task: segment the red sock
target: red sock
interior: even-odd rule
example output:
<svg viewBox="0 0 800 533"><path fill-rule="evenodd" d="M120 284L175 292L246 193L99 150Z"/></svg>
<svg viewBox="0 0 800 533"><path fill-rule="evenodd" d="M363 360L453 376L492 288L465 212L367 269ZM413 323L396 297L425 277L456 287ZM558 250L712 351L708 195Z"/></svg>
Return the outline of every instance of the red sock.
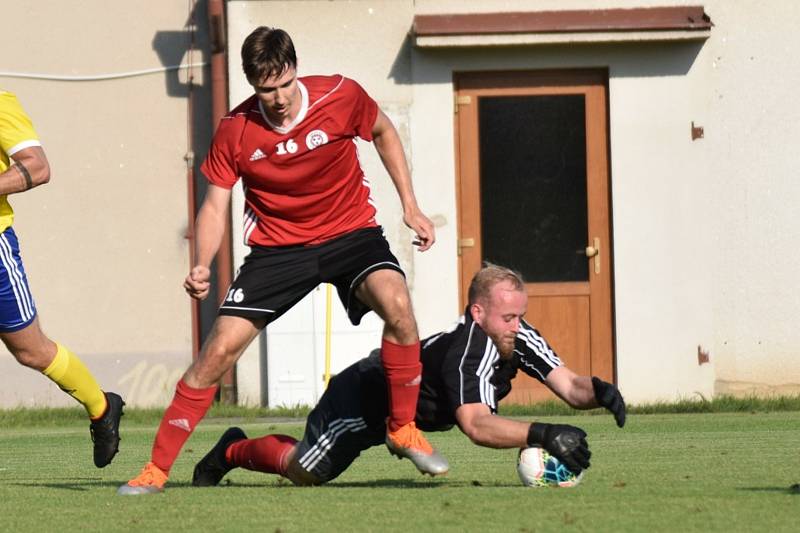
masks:
<svg viewBox="0 0 800 533"><path fill-rule="evenodd" d="M256 439L248 439L235 442L226 449L225 459L230 465L256 471L281 475L285 477L288 464L286 458L297 442L294 438L284 435L269 435Z"/></svg>
<svg viewBox="0 0 800 533"><path fill-rule="evenodd" d="M415 417L420 386L422 366L420 362L420 345L419 341L411 345L402 346L383 339L381 347L381 356L388 386L389 406L389 418L388 427L390 431L395 431L401 427L413 421Z"/></svg>
<svg viewBox="0 0 800 533"><path fill-rule="evenodd" d="M152 462L163 471L168 473L184 444L212 404L218 387L216 385L205 389L195 389L190 387L181 379L177 384L175 394L171 403L163 415L152 449Z"/></svg>

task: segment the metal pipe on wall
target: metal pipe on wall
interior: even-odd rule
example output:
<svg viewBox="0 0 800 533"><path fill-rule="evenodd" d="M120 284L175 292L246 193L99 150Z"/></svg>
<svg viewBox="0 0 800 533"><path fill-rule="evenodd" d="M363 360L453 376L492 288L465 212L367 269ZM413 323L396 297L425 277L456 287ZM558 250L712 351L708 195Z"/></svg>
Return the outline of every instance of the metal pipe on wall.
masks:
<svg viewBox="0 0 800 533"><path fill-rule="evenodd" d="M208 0L207 9L208 13L211 75L211 118L214 130L222 117L228 112L227 61L226 55L227 49L224 0ZM232 262L232 245L230 216L226 220L222 243L216 257L216 278L217 292L220 302L224 299L232 280L233 267ZM237 400L236 379L236 370L235 366L223 376L220 391L220 402L230 404L235 404Z"/></svg>
<svg viewBox="0 0 800 533"><path fill-rule="evenodd" d="M190 268L194 261L196 246L196 240L194 222L197 210L196 199L195 174L194 169L195 163L194 136L194 71L192 66L187 69L187 121L186 125L187 141L187 151L184 157L186 166L188 223L185 237L188 241L190 261ZM201 318L200 302L194 299L190 299L191 319L192 359L197 359L201 342ZM189 63L193 64L193 56L195 42L194 5L192 5L190 11L190 17L188 22L190 34L190 42L188 51Z"/></svg>

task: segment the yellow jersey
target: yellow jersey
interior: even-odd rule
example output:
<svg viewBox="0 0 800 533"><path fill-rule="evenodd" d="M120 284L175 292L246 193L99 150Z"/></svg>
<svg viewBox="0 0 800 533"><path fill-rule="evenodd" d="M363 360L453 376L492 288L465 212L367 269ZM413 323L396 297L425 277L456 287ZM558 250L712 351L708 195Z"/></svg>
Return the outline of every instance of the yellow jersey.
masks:
<svg viewBox="0 0 800 533"><path fill-rule="evenodd" d="M24 110L14 94L0 90L0 173L5 172L11 165L10 156L26 148L34 146L41 146L39 139L33 127L31 120ZM14 213L7 199L7 195L0 195L0 233L12 225Z"/></svg>

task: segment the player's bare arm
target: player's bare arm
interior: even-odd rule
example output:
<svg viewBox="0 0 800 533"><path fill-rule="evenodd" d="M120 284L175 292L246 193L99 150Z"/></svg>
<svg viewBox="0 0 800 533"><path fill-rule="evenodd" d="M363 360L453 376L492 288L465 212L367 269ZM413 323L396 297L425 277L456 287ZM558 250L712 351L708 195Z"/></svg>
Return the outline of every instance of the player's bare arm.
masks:
<svg viewBox="0 0 800 533"><path fill-rule="evenodd" d="M511 448L515 447L540 446L566 464L574 472L578 473L583 469L589 467L590 452L585 438L587 433L574 426L543 423L530 423L512 420L492 414L488 406L478 403L461 405L456 411L456 419L462 431L477 445L493 448Z"/></svg>
<svg viewBox="0 0 800 533"><path fill-rule="evenodd" d="M198 212L195 224L195 256L192 268L184 283L185 291L193 298L201 300L207 298L210 288L210 265L221 244L222 240L231 197L231 190L210 184L209 185L205 198Z"/></svg>
<svg viewBox="0 0 800 533"><path fill-rule="evenodd" d="M421 252L430 248L435 243L435 231L432 223L419 208L413 189L410 173L403 149L402 143L396 130L390 119L379 109L372 131L374 144L378 153L398 192L404 213L404 223L416 233L416 242Z"/></svg>
<svg viewBox="0 0 800 533"><path fill-rule="evenodd" d="M40 146L33 146L20 150L11 156L14 162L7 170L0 175L0 194L9 194L23 192L50 181L50 167L44 151Z"/></svg>
<svg viewBox="0 0 800 533"><path fill-rule="evenodd" d="M460 429L476 445L492 448L512 448L525 446L530 424L493 415L487 405L480 403L461 404L456 410L455 415Z"/></svg>
<svg viewBox="0 0 800 533"><path fill-rule="evenodd" d="M556 395L572 407L578 409L590 409L598 407L594 394L590 377L578 375L564 365L554 369L548 374L545 383Z"/></svg>
<svg viewBox="0 0 800 533"><path fill-rule="evenodd" d="M566 367L562 366L555 369L548 374L545 384L564 401L574 408L581 409L590 409L598 407L603 407L609 410L614 416L618 427L623 427L625 423L626 409L623 398L617 387L596 377L578 375Z"/></svg>

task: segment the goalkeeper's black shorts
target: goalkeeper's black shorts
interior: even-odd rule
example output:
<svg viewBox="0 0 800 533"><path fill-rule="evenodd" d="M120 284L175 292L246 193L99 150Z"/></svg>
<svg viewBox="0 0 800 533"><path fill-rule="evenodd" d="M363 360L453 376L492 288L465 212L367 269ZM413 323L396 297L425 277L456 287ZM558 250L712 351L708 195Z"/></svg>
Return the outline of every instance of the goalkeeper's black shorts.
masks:
<svg viewBox="0 0 800 533"><path fill-rule="evenodd" d="M362 389L364 376L359 369L359 363L355 363L331 379L328 387L317 405L308 416L304 436L298 446L296 457L302 467L323 482L332 481L352 464L362 451L385 442L386 428L384 420L371 415L372 409L365 409ZM385 397L374 398L374 403L385 406L387 402Z"/></svg>

